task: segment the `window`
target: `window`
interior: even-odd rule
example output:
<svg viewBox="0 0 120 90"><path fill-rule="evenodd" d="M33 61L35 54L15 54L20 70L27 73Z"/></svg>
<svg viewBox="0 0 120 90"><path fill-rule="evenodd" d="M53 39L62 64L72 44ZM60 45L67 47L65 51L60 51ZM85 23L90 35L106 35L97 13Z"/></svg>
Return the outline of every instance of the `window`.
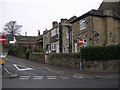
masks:
<svg viewBox="0 0 120 90"><path fill-rule="evenodd" d="M80 30L86 29L86 19L84 18L85 19L81 19L80 22Z"/></svg>
<svg viewBox="0 0 120 90"><path fill-rule="evenodd" d="M69 38L69 32L67 30L66 34L66 38Z"/></svg>
<svg viewBox="0 0 120 90"><path fill-rule="evenodd" d="M51 43L51 50L56 50L56 43Z"/></svg>

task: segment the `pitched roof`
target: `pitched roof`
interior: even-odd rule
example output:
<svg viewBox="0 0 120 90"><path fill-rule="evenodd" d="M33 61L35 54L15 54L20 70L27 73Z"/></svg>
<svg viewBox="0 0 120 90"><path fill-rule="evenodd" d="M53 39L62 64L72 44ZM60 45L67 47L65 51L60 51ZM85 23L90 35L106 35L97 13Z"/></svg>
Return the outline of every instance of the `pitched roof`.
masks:
<svg viewBox="0 0 120 90"><path fill-rule="evenodd" d="M73 23L77 21L79 21L79 20L91 15L92 16L106 17L112 17L116 19L120 19L120 1L118 2L102 2L99 8L97 9L99 10L95 10L93 9L90 11L77 18L77 19L72 22ZM108 10L112 11L113 15L107 15L103 12L107 11Z"/></svg>
<svg viewBox="0 0 120 90"><path fill-rule="evenodd" d="M93 10L91 10L88 12L79 17L75 20L71 23L73 23L77 21L79 21L79 20L91 15L92 16L97 16L104 17L105 16L102 11L100 11L92 9Z"/></svg>
<svg viewBox="0 0 120 90"><path fill-rule="evenodd" d="M72 22L70 23L73 23L82 19L88 16L93 16L104 17L102 18L107 17L112 17L116 19L120 19L120 15L119 15L115 13L114 12L112 16L110 15L106 15L103 11L97 10L92 9L92 10L86 13L79 17L75 20Z"/></svg>
<svg viewBox="0 0 120 90"><path fill-rule="evenodd" d="M120 15L120 1L118 2L102 2L99 8L98 9L98 10L103 11L110 10L114 13Z"/></svg>
<svg viewBox="0 0 120 90"><path fill-rule="evenodd" d="M35 36L16 36L11 34L7 34L6 36L8 41L13 41L14 36L15 37L17 41L36 41L37 39L37 37Z"/></svg>

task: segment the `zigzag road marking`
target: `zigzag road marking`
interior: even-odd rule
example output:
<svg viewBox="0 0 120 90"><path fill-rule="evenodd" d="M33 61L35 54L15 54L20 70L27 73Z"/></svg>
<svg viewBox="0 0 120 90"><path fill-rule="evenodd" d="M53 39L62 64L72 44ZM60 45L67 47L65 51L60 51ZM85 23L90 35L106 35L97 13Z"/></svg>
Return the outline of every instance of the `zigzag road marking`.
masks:
<svg viewBox="0 0 120 90"><path fill-rule="evenodd" d="M35 70L32 68L26 67L21 65L15 64L13 64L16 68L18 71L22 71L29 70ZM20 67L21 67L21 68L20 69Z"/></svg>

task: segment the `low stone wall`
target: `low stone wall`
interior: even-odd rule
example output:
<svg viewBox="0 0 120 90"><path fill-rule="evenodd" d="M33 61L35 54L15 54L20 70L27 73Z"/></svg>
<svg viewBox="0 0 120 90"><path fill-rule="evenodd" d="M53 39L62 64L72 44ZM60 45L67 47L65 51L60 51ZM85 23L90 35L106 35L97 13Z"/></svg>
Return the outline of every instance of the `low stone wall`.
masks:
<svg viewBox="0 0 120 90"><path fill-rule="evenodd" d="M107 61L85 61L84 64L84 69L85 71L96 72L118 72L119 65L119 63L120 65L119 60L109 60Z"/></svg>
<svg viewBox="0 0 120 90"><path fill-rule="evenodd" d="M119 60L106 60L98 61L100 60L96 61L87 61L83 60L84 71L93 72L118 72L118 67L120 63ZM68 58L70 59L66 58L63 57L59 59L57 58L52 58L51 55L46 55L46 58L45 63L53 65L62 66L73 68L78 68L79 70L80 66L80 63L79 65L80 59L78 58Z"/></svg>
<svg viewBox="0 0 120 90"><path fill-rule="evenodd" d="M33 52L30 57L30 59L36 61L40 62L45 63L45 54L43 53L35 53Z"/></svg>
<svg viewBox="0 0 120 90"><path fill-rule="evenodd" d="M32 53L30 57L30 59L36 61L52 65L61 66L73 68L79 69L80 67L80 63L79 65L80 59L81 58L67 58L63 57L59 58L52 58L52 55L50 54L36 53ZM100 61L101 60L93 61L87 61L83 60L84 71L91 72L116 72L118 71L118 67L120 63L119 61L120 61L120 60L104 60ZM18 56L22 56L24 57L26 56L20 55Z"/></svg>

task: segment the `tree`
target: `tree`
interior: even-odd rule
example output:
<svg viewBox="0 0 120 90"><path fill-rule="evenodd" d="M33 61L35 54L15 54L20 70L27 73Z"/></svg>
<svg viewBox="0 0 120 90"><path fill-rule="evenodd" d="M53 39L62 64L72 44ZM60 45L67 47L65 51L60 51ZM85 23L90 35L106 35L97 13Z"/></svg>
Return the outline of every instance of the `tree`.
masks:
<svg viewBox="0 0 120 90"><path fill-rule="evenodd" d="M8 34L19 35L21 31L20 28L23 26L21 25L17 25L17 22L15 21L10 21L10 22L5 24L4 28L3 28L6 33Z"/></svg>

